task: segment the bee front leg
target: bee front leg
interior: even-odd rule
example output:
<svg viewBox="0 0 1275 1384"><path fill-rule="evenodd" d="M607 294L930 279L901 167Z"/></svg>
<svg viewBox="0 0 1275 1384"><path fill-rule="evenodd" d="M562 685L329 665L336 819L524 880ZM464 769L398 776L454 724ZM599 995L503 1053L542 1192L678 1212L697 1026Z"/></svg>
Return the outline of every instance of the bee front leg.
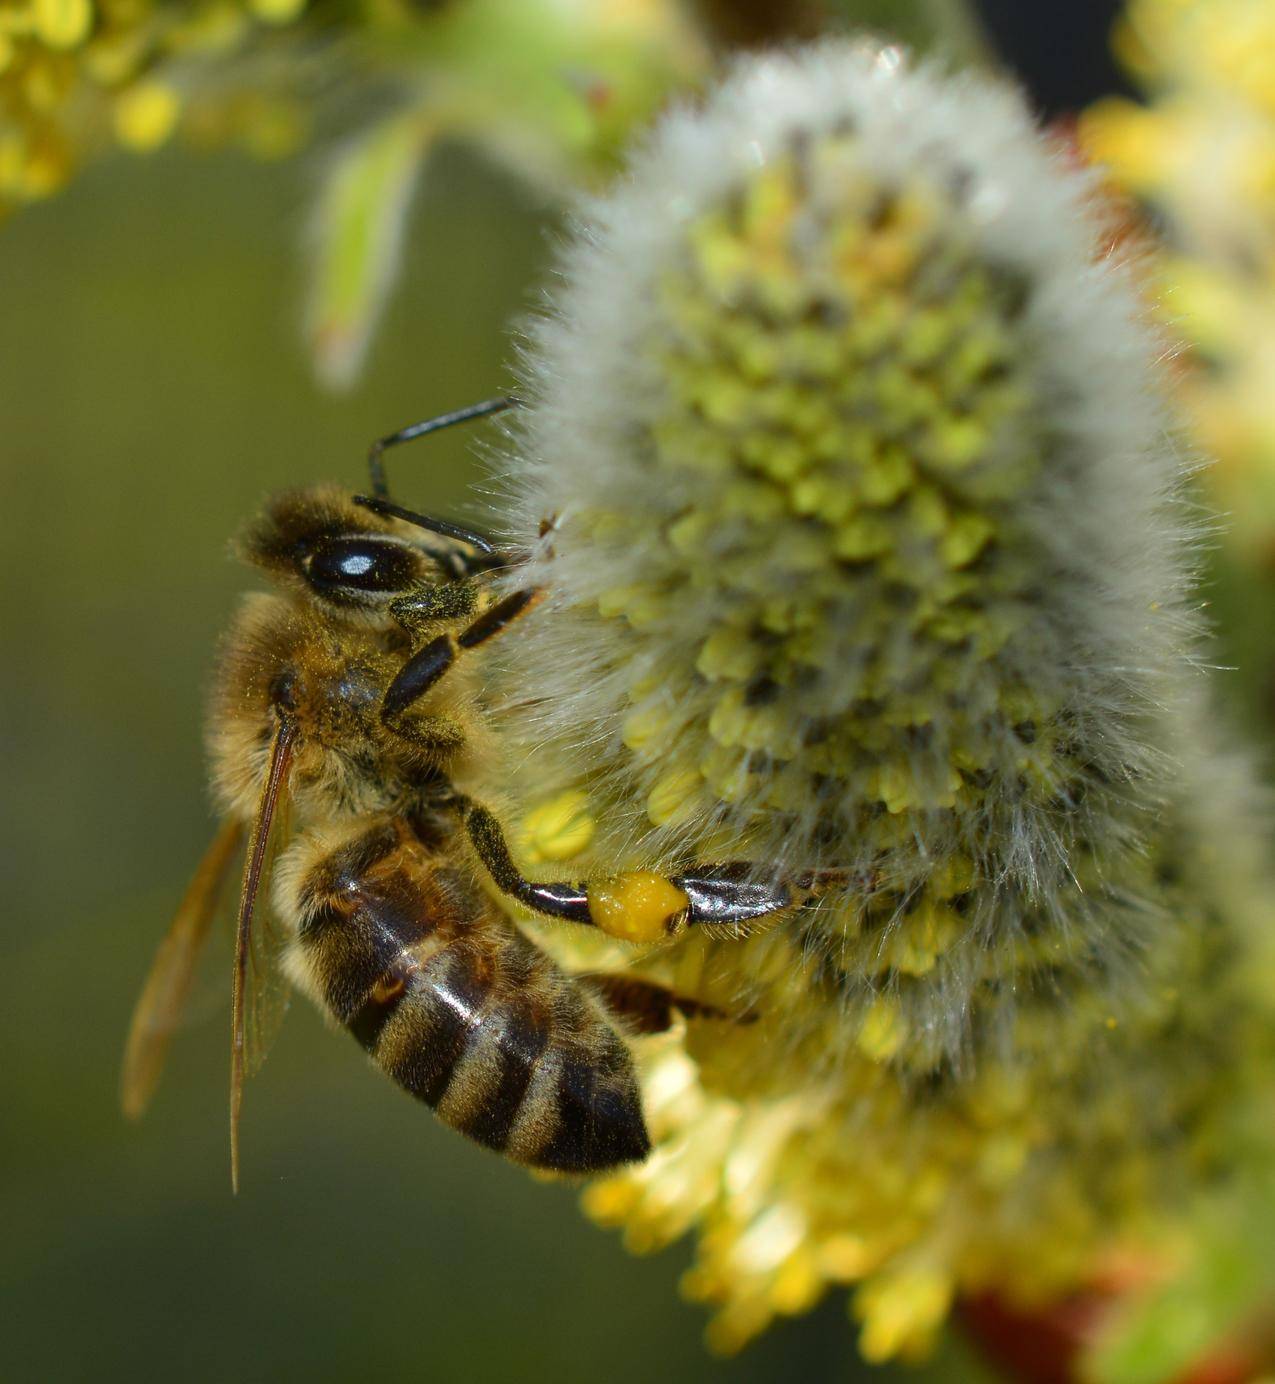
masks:
<svg viewBox="0 0 1275 1384"><path fill-rule="evenodd" d="M437 635L407 659L385 692L381 707L381 719L386 726L398 732L411 723L410 714L416 703L444 677L463 651L476 647L500 632L531 607L540 594L537 590L529 588L513 592L487 609L457 635L447 632Z"/></svg>
<svg viewBox="0 0 1275 1384"><path fill-rule="evenodd" d="M593 926L621 940L643 943L656 942L676 937L693 925L710 925L729 929L797 907L814 896L812 890L799 887L807 881L766 883L749 879L750 867L741 863L698 866L682 874L667 876L652 871L632 871L590 882L539 882L527 879L517 870L498 820L488 809L465 800L462 804L465 825L474 850L500 889L532 911Z"/></svg>

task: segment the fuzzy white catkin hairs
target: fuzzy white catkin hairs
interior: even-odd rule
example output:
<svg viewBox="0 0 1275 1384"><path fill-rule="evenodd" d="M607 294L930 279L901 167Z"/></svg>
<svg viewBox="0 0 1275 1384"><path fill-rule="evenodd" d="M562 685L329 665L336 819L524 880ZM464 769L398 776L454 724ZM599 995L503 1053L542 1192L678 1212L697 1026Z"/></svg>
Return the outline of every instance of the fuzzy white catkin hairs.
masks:
<svg viewBox="0 0 1275 1384"><path fill-rule="evenodd" d="M528 352L519 516L523 533L556 515L530 574L552 597L519 649L533 666L535 765L589 782L599 802L600 850L666 861L722 836L766 869L842 866L873 882L880 931L893 938L936 873L965 912L924 925L988 943L1031 927L1092 925L1136 934L1146 913L1078 896L1074 877L1135 850L1171 771L1166 756L1196 634L1185 610L1184 518L1172 495L1181 475L1154 383L1157 350L1127 274L1101 256L1103 228L1089 210L1090 184L1042 142L1016 94L978 81L904 70L898 50L833 46L744 66L704 109L667 119L611 195L593 205L563 267L566 284ZM954 957L944 981L961 1008L975 968Z"/></svg>
<svg viewBox="0 0 1275 1384"><path fill-rule="evenodd" d="M1111 260L1091 181L1039 135L1017 94L981 79L911 69L896 48L836 44L745 62L703 105L665 118L612 192L584 209L549 316L534 327L524 361L512 517L520 542L553 523L518 577L549 593L503 648L519 702L507 715L513 793L529 812L523 855L598 870L695 858L750 860L761 873L841 866L853 882L801 918L744 941L694 937L649 956L608 957L754 1022L723 1031L693 1024L649 1058L647 1099L660 1149L648 1165L598 1189L592 1208L646 1244L710 1224L691 1291L722 1304L718 1343L731 1346L832 1279L873 1278L860 1294L869 1354L888 1355L931 1330L956 1288L1016 1275L1039 1293L1074 1283L1104 1237L1142 1213L1199 1153L1220 1059L1239 1068L1252 1004L1238 992L1247 902L1257 896L1241 784L1210 757L1188 588L1192 531L1178 493L1183 471L1161 404L1160 351L1128 273ZM740 1186L724 1175L735 1149L753 1170ZM890 1293L923 1285L912 1317Z"/></svg>

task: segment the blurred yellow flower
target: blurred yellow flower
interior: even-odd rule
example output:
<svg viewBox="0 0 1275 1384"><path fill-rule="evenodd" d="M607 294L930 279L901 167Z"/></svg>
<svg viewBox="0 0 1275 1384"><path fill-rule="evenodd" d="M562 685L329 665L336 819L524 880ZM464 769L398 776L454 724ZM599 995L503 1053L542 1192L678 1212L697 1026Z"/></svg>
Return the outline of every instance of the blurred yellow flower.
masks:
<svg viewBox="0 0 1275 1384"><path fill-rule="evenodd" d="M114 141L136 151L149 151L164 143L178 126L184 104L215 103L220 94L209 80L211 66L239 53L250 41L259 22L274 24L294 19L305 6L297 3L237 3L233 0L184 0L163 4L148 0L0 0L0 212L57 191L81 162Z"/></svg>
<svg viewBox="0 0 1275 1384"><path fill-rule="evenodd" d="M1080 118L1081 144L1094 160L1106 166L1116 183L1148 204L1167 244L1167 253L1150 263L1151 287L1171 334L1192 347L1181 381L1182 396L1201 450L1215 464L1206 475L1220 506L1227 512L1229 537L1252 557L1275 557L1275 7L1266 0L1132 0L1117 32L1117 52L1147 92L1147 105L1116 98L1100 101Z"/></svg>

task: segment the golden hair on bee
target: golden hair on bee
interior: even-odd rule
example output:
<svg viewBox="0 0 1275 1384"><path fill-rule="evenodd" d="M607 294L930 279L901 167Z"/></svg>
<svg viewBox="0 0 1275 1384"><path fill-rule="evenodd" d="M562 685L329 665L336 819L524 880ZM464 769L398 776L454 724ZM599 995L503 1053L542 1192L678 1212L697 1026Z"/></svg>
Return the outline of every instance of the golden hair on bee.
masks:
<svg viewBox="0 0 1275 1384"><path fill-rule="evenodd" d="M490 401L397 433L372 448L372 498L324 484L276 496L239 541L239 555L272 580L274 591L247 595L222 648L211 702L208 737L215 794L226 820L164 942L133 1019L122 1080L125 1109L138 1115L149 1099L237 838L247 837L232 984L231 1136L233 1182L238 1185L238 1132L243 1080L264 1053L269 992L284 974L361 1043L375 1064L452 1127L517 1162L552 1171L585 1173L643 1159L650 1149L634 1065L624 1034L666 1029L675 1017L721 1017L703 1005L627 976L570 976L521 932L501 895L535 913L596 927L628 942L660 942L696 924L737 928L803 903L813 881L757 883L746 865L694 866L672 878L640 871L579 883L526 879L513 860L497 815L476 798L493 741L473 652L510 627L539 595L508 581L520 560L475 531L400 507L387 499L380 454L384 447L508 405ZM270 874L278 945L263 945L268 929L254 924L257 895Z"/></svg>

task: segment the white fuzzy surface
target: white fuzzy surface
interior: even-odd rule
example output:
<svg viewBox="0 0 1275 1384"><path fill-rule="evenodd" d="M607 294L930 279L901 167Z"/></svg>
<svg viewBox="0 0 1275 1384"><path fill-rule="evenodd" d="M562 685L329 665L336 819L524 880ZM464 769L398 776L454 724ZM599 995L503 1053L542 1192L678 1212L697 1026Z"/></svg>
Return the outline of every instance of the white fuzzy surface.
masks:
<svg viewBox="0 0 1275 1384"><path fill-rule="evenodd" d="M1127 267L1106 253L1109 236L1089 178L1040 135L1018 93L985 79L913 68L895 48L831 43L791 54L744 61L702 107L677 110L660 122L610 193L583 206L548 313L531 327L521 366L526 407L512 425L510 528L518 543L536 546L529 573L549 597L502 650L515 692L507 723L523 749L511 762L527 801L564 783L590 781L610 807L594 863L672 861L695 849L704 821L654 829L645 816L646 795L661 766L638 762L619 739L635 678L688 664L716 618L713 592L688 592L675 611L636 637L623 620L598 617L599 597L650 575L657 537L672 518L703 501L700 477L671 480L654 469L642 438L666 398L658 363L643 346L660 328L657 287L695 221L789 149L797 131L818 138L852 125L863 169L885 188L919 180L961 189L962 230L987 262L1020 277L1029 291L1020 324L1024 368L1048 448L1016 516L1021 546L1035 555L1039 579L1029 624L986 675L1020 679L1062 710L1086 749L1093 792L1072 812L1006 799L970 815L914 813L912 859L892 866L905 887L956 849L974 857L986 888L971 916L971 938L986 937L1038 911L1062 927L1121 933L1121 952L1139 952L1167 922L1157 899L1128 899L1108 921L1111 902L1073 894L1071 854L1078 845L1114 862L1142 850L1164 805L1187 791L1173 747L1194 714L1198 627L1189 596L1192 524L1178 495L1185 467L1170 433L1161 394L1162 351ZM812 799L806 810L775 824L758 867L774 872L830 864L873 869L854 841L817 845L828 802ZM931 982L949 1013L964 1014L979 965L978 944ZM632 516L628 538L599 549L575 518L602 508ZM829 712L854 700L854 649L847 635L843 677L829 680ZM781 543L764 556L777 590L799 580ZM692 734L703 706L692 696L670 710ZM731 821L757 826L755 803L733 805ZM546 518L555 528L538 546L533 538Z"/></svg>

